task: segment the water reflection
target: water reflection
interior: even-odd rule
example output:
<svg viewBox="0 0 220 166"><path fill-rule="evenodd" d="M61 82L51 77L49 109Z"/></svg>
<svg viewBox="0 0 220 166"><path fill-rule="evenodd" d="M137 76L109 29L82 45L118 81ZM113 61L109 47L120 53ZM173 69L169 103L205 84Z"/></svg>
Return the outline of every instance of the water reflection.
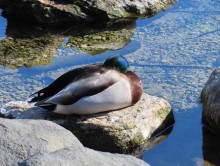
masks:
<svg viewBox="0 0 220 166"><path fill-rule="evenodd" d="M84 31L78 31L72 30L74 31L70 32L71 35L67 44L66 47L76 47L78 50L83 51L89 54L94 55L99 54L108 50L115 50L123 48L127 43L131 42L131 38L135 29L136 25L135 21L122 21L124 22L120 22L103 26L97 26L96 24L96 28L92 27L86 28L82 30Z"/></svg>
<svg viewBox="0 0 220 166"><path fill-rule="evenodd" d="M203 156L202 144L208 141L202 142L202 134L205 141L206 137L202 130L201 119L201 113L202 107L199 98L202 88L213 70L220 65L219 50L219 43L220 39L219 30L219 1L213 0L179 0L173 8L156 16L151 19L138 20L136 29L132 37L132 41L124 48L116 51L107 51L98 56L94 57L77 51L73 48L67 49L60 49L56 55L52 64L42 67L35 67L28 69L24 67L12 72L8 70L0 73L0 104L14 100L25 100L31 92L46 86L54 79L58 76L78 65L100 62L112 55L119 54L125 55L135 72L140 76L143 83L145 92L154 95L162 97L168 100L171 104L174 110L176 123L172 132L167 139L145 153L142 159L151 164L158 166L196 165L203 162L203 157L212 164L212 159L208 159L206 151Z"/></svg>
<svg viewBox="0 0 220 166"><path fill-rule="evenodd" d="M139 158L143 158L142 157L146 151L152 148L158 144L164 141L171 133L173 129L173 124L174 126L175 121L174 117L173 112L170 112L169 114L164 121L159 127L152 135L150 139L139 147L138 147L134 149L133 150L131 154Z"/></svg>
<svg viewBox="0 0 220 166"><path fill-rule="evenodd" d="M1 40L0 41L0 65L6 66L10 68L15 68L23 66L30 67L38 65L46 65L52 61L52 56L56 53L57 49L63 42L63 37L58 35L52 34L37 27L30 26L26 26L8 25L6 33L7 37Z"/></svg>
<svg viewBox="0 0 220 166"><path fill-rule="evenodd" d="M92 25L85 26L87 28L77 27L72 27L70 28L66 27L58 29L44 29L39 27L28 25L30 26L26 26L11 24L9 24L6 31L7 37L1 40L0 41L0 65L7 66L10 68L15 68L23 66L30 67L41 65L46 65L51 62L53 57L57 50L63 43L65 37L68 37L68 40L65 44L64 48L74 47L81 51L94 55L99 54L108 50L115 50L123 48L125 45L131 41L131 37L135 28L135 21L121 21L123 22L104 23L96 24L96 26Z"/></svg>
<svg viewBox="0 0 220 166"><path fill-rule="evenodd" d="M5 33L6 29L7 21L5 18L1 17L2 10L0 8L0 39L4 38L5 37ZM1 0L0 2L1 4Z"/></svg>
<svg viewBox="0 0 220 166"><path fill-rule="evenodd" d="M214 134L209 130L205 127L203 127L203 149L204 165L207 166L219 166L220 164L220 137Z"/></svg>

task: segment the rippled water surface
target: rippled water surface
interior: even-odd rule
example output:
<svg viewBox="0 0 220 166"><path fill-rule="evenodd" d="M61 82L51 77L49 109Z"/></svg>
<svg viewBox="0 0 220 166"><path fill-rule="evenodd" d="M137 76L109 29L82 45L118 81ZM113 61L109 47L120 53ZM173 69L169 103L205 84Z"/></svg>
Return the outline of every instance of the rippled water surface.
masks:
<svg viewBox="0 0 220 166"><path fill-rule="evenodd" d="M125 56L130 63L132 68L140 77L144 85L145 92L154 95L162 97L169 101L172 105L176 121L173 131L166 140L144 153L143 160L154 166L178 166L203 165L203 151L202 147L203 141L201 120L201 113L202 107L199 99L200 93L204 84L213 70L220 65L220 57L219 50L220 34L219 30L220 24L220 0L180 0L166 11L159 14L152 18L139 20L136 23L136 27L131 38L132 39L127 45L120 49L112 51L106 51L95 56L85 53L74 48L67 48L63 46L68 42L69 38L65 38L62 42L51 63L44 66L35 66L31 68L23 67L12 69L4 66L0 66L0 104L15 100L26 100L31 93L47 85L61 74L80 65L94 63L102 61L111 56L120 54ZM6 20L0 17L0 38L3 38L5 33Z"/></svg>

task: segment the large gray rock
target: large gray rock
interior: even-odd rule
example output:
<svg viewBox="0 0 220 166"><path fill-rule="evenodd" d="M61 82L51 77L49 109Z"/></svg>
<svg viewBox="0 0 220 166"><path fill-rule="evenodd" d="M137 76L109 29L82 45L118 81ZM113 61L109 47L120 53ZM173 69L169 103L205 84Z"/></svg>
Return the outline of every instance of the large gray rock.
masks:
<svg viewBox="0 0 220 166"><path fill-rule="evenodd" d="M83 149L81 148L76 151L75 147L72 147L63 149L50 153L41 153L34 156L32 156L23 162L23 166L46 166L51 165L55 166L66 165L66 166L77 165L83 166L84 165L101 166L99 165L112 166L121 166L125 165L132 166L148 166L148 164L131 156L122 155L103 152L99 152L86 148Z"/></svg>
<svg viewBox="0 0 220 166"><path fill-rule="evenodd" d="M40 108L34 107L29 106L29 110L27 102L15 102L9 103L2 107L0 112L5 116L20 119L46 119L54 122L64 127L72 132L82 142L84 146L98 150L113 152L127 153L131 151L136 147L140 146L149 139L153 135L162 131L166 128L174 123L173 115L172 113L170 104L166 100L153 96L143 94L142 98L136 105L120 110L83 116L78 116L74 115L70 116L65 116L49 113L44 110Z"/></svg>
<svg viewBox="0 0 220 166"><path fill-rule="evenodd" d="M215 132L220 135L220 68L217 68L217 69L213 71L210 77L202 91L201 95L201 99L203 103L203 107L202 120L204 124L205 124L209 127Z"/></svg>
<svg viewBox="0 0 220 166"><path fill-rule="evenodd" d="M175 3L175 0L128 0L121 1L115 0L108 1L96 0L66 1L56 0L17 0L7 0L7 5L2 4L3 10L4 8L3 14L9 19L17 19L25 21L31 21L35 23L46 24L54 24L66 22L70 22L77 21L79 22L99 20L106 20L122 18L137 18L142 17L151 16L156 13L167 8L171 4Z"/></svg>
<svg viewBox="0 0 220 166"><path fill-rule="evenodd" d="M48 121L38 120L12 120L4 119L0 118L0 131L1 135L0 140L0 166L17 165L44 166L51 165L55 166L57 165L61 165L65 166L70 165L92 165L96 166L101 165L131 165L129 166L138 165L149 165L144 162L131 156L99 152L83 147L82 145L72 133L57 125L53 123ZM98 140L92 140L95 142Z"/></svg>

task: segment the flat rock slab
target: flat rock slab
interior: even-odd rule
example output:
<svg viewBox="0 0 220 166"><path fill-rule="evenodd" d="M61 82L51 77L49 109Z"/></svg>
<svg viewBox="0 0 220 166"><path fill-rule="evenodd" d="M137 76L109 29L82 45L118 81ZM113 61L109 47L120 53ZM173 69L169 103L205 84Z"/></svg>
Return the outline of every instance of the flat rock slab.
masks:
<svg viewBox="0 0 220 166"><path fill-rule="evenodd" d="M1 3L2 0L0 0L0 4L3 9L3 15L11 20L13 19L29 21L35 23L47 25L67 23L68 22L82 22L106 20L118 19L133 18L148 17L154 15L154 14L167 8L172 4L175 3L175 0L125 0L121 1L115 0L108 1L98 0L90 0L72 1L50 0L19 0L15 1L11 0L7 0L5 3Z"/></svg>
<svg viewBox="0 0 220 166"><path fill-rule="evenodd" d="M206 83L202 91L201 95L201 99L203 103L203 108L202 119L203 123L207 125L209 127L215 132L219 135L220 135L220 68L216 68L212 73L210 77Z"/></svg>
<svg viewBox="0 0 220 166"><path fill-rule="evenodd" d="M46 166L51 165L56 166L65 165L63 166L72 165L79 165L83 166L90 165L96 166L103 165L110 166L115 165L127 165L132 166L136 165L147 166L148 164L134 157L126 155L113 154L95 151L84 147L72 133L65 129L60 126L48 121L40 120L14 120L4 119L0 118L0 131L1 135L0 140L0 165L3 166L13 165L32 166Z"/></svg>
<svg viewBox="0 0 220 166"><path fill-rule="evenodd" d="M113 152L118 152L123 153L128 152L135 147L137 147L147 141L152 135L162 131L167 127L174 123L174 120L170 104L164 99L148 95L143 93L141 100L134 106L119 110L105 113L100 113L91 115L81 116L77 115L66 116L50 113L42 109L37 107L33 107L28 109L24 109L21 107L21 103L17 102L13 102L7 104L1 108L1 112L7 117L12 117L19 119L46 119L54 122L60 125L69 130L82 142L84 146L92 148L97 150ZM27 106L27 103L24 102L22 105Z"/></svg>

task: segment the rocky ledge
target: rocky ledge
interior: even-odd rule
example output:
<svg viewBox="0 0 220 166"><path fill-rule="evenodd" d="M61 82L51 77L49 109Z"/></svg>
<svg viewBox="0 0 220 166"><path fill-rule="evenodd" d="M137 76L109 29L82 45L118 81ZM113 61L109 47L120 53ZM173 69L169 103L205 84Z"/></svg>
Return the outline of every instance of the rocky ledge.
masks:
<svg viewBox="0 0 220 166"><path fill-rule="evenodd" d="M122 1L114 0L109 1L95 0L67 1L57 0L15 0L0 0L0 7L3 8L3 15L10 20L18 20L27 22L28 21L34 23L47 25L67 23L68 22L74 22L103 21L116 19L138 18L143 17L149 17L160 11L161 11L167 8L172 4L175 3L175 0L126 0Z"/></svg>
<svg viewBox="0 0 220 166"><path fill-rule="evenodd" d="M132 156L116 154L113 154L95 151L84 147L72 133L65 129L53 123L48 121L38 120L14 120L4 119L0 118L0 131L1 135L0 140L0 165L3 166L13 165L28 166L43 166L54 165L52 166L61 165L79 165L83 166L90 165L97 166L101 165L112 166L116 165L141 166L147 166L148 164ZM97 140L94 140L95 143Z"/></svg>
<svg viewBox="0 0 220 166"><path fill-rule="evenodd" d="M2 116L20 119L44 119L52 121L62 126L70 131L81 141L84 146L98 150L111 152L128 153L135 148L145 143L149 138L158 133L162 131L166 128L174 123L174 120L170 104L166 100L156 97L145 94L143 94L142 99L134 106L119 110L105 113L100 113L91 115L81 116L71 115L73 116L64 116L50 113L40 108L36 107L32 107L26 102L15 102L9 103L2 107L1 110Z"/></svg>
<svg viewBox="0 0 220 166"><path fill-rule="evenodd" d="M209 79L206 83L205 86L202 91L201 95L201 99L203 103L203 109L202 118L202 122L212 130L219 135L220 135L220 68L216 68L212 73Z"/></svg>

